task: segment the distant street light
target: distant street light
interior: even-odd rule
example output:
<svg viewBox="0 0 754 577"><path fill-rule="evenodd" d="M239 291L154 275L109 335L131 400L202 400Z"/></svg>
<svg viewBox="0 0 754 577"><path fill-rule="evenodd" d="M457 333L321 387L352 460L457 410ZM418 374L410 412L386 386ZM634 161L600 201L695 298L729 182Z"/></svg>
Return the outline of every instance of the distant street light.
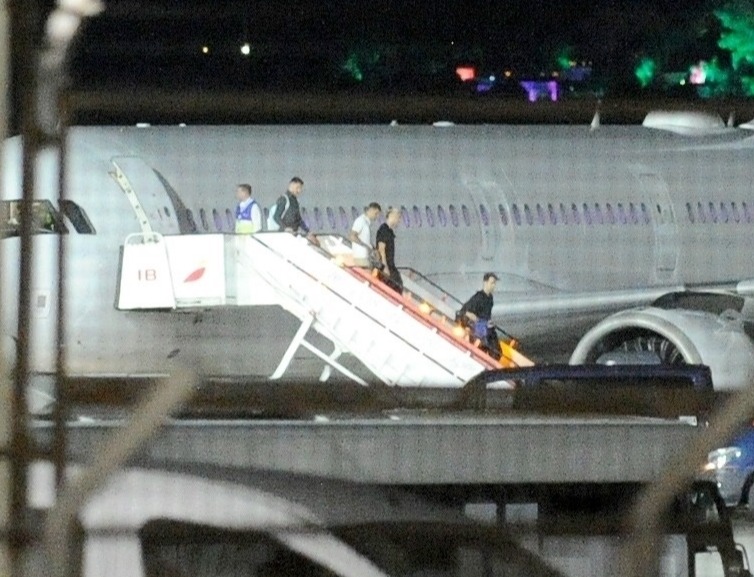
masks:
<svg viewBox="0 0 754 577"><path fill-rule="evenodd" d="M250 45L249 43L245 43L240 47L241 53L245 56L246 56L250 55L251 49Z"/></svg>
<svg viewBox="0 0 754 577"><path fill-rule="evenodd" d="M209 47L205 45L205 46L202 47L202 53L204 54L208 54L209 52Z"/></svg>

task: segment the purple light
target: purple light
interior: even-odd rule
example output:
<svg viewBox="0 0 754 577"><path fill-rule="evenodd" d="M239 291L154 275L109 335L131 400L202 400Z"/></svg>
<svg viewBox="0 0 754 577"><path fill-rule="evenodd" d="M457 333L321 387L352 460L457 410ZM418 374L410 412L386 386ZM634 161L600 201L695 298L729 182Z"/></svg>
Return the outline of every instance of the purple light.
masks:
<svg viewBox="0 0 754 577"><path fill-rule="evenodd" d="M549 96L550 100L554 102L558 100L558 85L556 80L542 81L531 80L527 81L521 81L520 85L526 90L529 102L536 102L540 96Z"/></svg>

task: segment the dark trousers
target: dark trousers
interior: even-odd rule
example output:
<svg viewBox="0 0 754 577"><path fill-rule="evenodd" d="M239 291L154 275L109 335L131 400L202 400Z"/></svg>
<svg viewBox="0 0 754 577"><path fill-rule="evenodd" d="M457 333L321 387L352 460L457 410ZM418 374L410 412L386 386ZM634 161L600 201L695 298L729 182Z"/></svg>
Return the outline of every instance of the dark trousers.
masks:
<svg viewBox="0 0 754 577"><path fill-rule="evenodd" d="M385 281L393 290L402 295L403 289L403 285L402 278L399 271L395 268L390 268L390 275L386 276Z"/></svg>

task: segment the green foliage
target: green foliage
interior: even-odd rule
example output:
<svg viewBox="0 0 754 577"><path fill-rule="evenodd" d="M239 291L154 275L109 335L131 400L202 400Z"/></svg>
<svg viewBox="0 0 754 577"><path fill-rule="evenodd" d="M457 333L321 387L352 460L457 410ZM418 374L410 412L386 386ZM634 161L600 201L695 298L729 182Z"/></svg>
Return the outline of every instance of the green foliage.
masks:
<svg viewBox="0 0 754 577"><path fill-rule="evenodd" d="M742 1L725 5L725 7L714 12L724 29L721 33L717 46L731 53L731 62L734 70L738 70L745 64L754 64L754 3Z"/></svg>

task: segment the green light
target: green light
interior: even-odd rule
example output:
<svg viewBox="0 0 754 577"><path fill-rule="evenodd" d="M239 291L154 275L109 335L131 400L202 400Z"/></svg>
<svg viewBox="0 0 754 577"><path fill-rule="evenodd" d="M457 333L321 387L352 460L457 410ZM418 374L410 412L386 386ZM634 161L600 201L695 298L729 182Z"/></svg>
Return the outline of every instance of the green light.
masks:
<svg viewBox="0 0 754 577"><path fill-rule="evenodd" d="M349 52L346 62L342 65L342 69L351 75L353 79L359 82L363 81L368 74L373 75L380 62L382 55L379 50L366 48L357 48Z"/></svg>
<svg viewBox="0 0 754 577"><path fill-rule="evenodd" d="M359 64L358 58L357 54L352 52L349 56L346 63L341 67L352 76L354 80L359 81L359 82L363 81L363 73Z"/></svg>
<svg viewBox="0 0 754 577"><path fill-rule="evenodd" d="M556 56L556 61L558 66L563 70L569 69L573 66L574 60L572 56L573 50L572 46L566 46L561 48L558 52Z"/></svg>
<svg viewBox="0 0 754 577"><path fill-rule="evenodd" d="M654 60L648 57L642 57L635 69L634 73L639 82L641 87L645 88L651 84L654 79L657 70L657 66Z"/></svg>

